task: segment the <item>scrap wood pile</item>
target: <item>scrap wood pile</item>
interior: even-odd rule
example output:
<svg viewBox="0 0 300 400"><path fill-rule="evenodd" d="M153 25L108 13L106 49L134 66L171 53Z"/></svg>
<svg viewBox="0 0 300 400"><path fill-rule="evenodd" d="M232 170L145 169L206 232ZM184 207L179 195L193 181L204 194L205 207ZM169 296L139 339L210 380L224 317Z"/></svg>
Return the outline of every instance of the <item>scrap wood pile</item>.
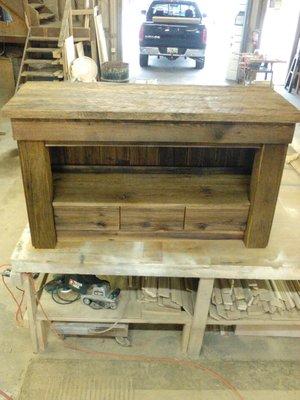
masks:
<svg viewBox="0 0 300 400"><path fill-rule="evenodd" d="M211 318L216 320L259 319L266 317L275 320L299 318L300 304L300 281L284 281L262 280L240 280L216 279L214 285L209 314Z"/></svg>
<svg viewBox="0 0 300 400"><path fill-rule="evenodd" d="M137 301L143 303L143 310L150 313L153 312L172 312L179 313L183 310L187 312L189 315L193 315L197 286L197 280L180 278L156 277L135 277L135 281L134 285L137 290Z"/></svg>

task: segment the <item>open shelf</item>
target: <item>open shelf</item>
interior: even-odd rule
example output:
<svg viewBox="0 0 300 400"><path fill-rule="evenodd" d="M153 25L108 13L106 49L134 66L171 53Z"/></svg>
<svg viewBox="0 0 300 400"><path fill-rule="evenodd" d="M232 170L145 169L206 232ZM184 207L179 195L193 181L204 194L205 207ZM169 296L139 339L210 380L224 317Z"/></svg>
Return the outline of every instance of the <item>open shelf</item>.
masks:
<svg viewBox="0 0 300 400"><path fill-rule="evenodd" d="M49 321L80 322L114 322L118 321L124 323L138 323L173 324L184 325L190 323L192 318L185 310L176 310L158 306L157 304L138 302L135 290L122 290L120 296L120 301L116 310L106 309L95 310L90 307L85 305L79 300L71 304L65 305L59 305L53 301L50 294L44 291L41 297L40 301ZM37 319L42 320L46 320L45 315L40 306L38 306L37 315Z"/></svg>
<svg viewBox="0 0 300 400"><path fill-rule="evenodd" d="M199 175L185 174L166 174L144 173L131 174L109 173L54 173L54 198L53 202L56 227L57 231L99 231L121 235L130 235L141 232L146 235L157 235L165 237L242 239L246 225L249 209L248 191L249 187L249 176L245 175L212 173Z"/></svg>
<svg viewBox="0 0 300 400"><path fill-rule="evenodd" d="M269 314L265 314L261 316L249 317L242 319L230 319L232 320L223 319L217 320L213 318L209 317L207 321L207 325L300 325L300 312L298 311L291 316L291 313L287 312L283 313L282 317L274 317Z"/></svg>
<svg viewBox="0 0 300 400"><path fill-rule="evenodd" d="M140 207L149 205L164 206L168 204L174 206L191 206L207 208L220 208L224 207L237 208L247 208L249 204L248 196L249 176L245 175L225 174L206 174L202 175L178 174L140 174L102 173L54 173L54 207L69 206L111 206L132 205Z"/></svg>

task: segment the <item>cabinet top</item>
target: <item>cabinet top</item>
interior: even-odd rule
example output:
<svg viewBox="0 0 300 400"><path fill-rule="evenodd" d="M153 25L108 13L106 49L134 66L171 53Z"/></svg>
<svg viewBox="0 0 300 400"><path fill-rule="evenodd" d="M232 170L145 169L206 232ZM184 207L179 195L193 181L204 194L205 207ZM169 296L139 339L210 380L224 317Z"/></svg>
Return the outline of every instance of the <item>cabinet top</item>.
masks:
<svg viewBox="0 0 300 400"><path fill-rule="evenodd" d="M300 112L280 95L271 89L265 87L223 86L167 85L117 84L108 83L30 82L22 86L16 95L7 103L2 112L4 116L16 119L39 119L106 120L151 121L216 122L232 122L293 123L300 122Z"/></svg>

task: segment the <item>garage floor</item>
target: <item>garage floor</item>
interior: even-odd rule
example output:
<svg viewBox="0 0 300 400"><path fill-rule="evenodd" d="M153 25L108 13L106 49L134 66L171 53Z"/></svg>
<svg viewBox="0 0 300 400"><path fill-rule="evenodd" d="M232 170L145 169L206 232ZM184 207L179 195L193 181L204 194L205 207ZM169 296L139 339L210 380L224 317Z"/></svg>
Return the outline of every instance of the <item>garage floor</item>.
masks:
<svg viewBox="0 0 300 400"><path fill-rule="evenodd" d="M111 339L96 339L70 338L63 342L51 334L49 345L44 353L39 355L32 355L29 335L26 328L17 326L14 319L15 306L2 284L0 286L0 389L12 395L14 399L27 400L36 400L41 398L67 400L72 399L106 400L159 399L174 400L189 396L189 399L228 399L241 398L249 400L272 399L296 400L300 398L300 340L289 338L266 338L222 336L216 333L207 333L205 337L203 351L199 360L201 364L214 369L223 375L241 392L243 397L237 397L222 384L214 379L203 370L180 365L173 360L165 364L143 361L116 361L114 354L102 356L95 352L107 352L128 355L136 354L145 356L176 357L178 361L184 359L179 350L180 332L176 330L132 330L133 347L129 348L122 348ZM0 237L0 264L9 262L10 255L26 222L26 213L16 144L11 138L9 121L0 120L0 131L7 133L0 136L0 218L1 222ZM285 170L279 201L292 211L294 202L300 202L300 177L289 165ZM65 344L81 348L79 350L66 349ZM295 227L299 226L299 215L295 215ZM180 75L174 77L180 82Z"/></svg>

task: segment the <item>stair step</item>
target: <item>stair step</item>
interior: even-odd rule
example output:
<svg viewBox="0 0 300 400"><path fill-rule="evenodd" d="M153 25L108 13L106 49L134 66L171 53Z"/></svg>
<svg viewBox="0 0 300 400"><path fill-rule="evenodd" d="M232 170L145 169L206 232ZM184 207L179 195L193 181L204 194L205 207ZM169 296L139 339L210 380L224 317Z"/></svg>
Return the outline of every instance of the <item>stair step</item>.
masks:
<svg viewBox="0 0 300 400"><path fill-rule="evenodd" d="M42 41L47 42L51 41L53 42L57 42L59 38L58 37L40 36L30 36L29 39L31 41Z"/></svg>
<svg viewBox="0 0 300 400"><path fill-rule="evenodd" d="M39 77L48 78L46 77L52 78L63 79L64 75L63 76L63 71L59 70L55 71L26 71L22 72L21 76L24 77Z"/></svg>
<svg viewBox="0 0 300 400"><path fill-rule="evenodd" d="M28 4L37 10L41 9L42 8L46 6L42 3L30 3Z"/></svg>
<svg viewBox="0 0 300 400"><path fill-rule="evenodd" d="M54 58L61 58L61 49L57 48L36 48L30 47L26 49L27 54L28 53L35 53L52 54L53 59Z"/></svg>
<svg viewBox="0 0 300 400"><path fill-rule="evenodd" d="M55 18L55 14L51 13L40 13L39 16L40 21L48 20L51 19Z"/></svg>
<svg viewBox="0 0 300 400"><path fill-rule="evenodd" d="M24 62L24 64L29 65L60 65L60 60L56 59L25 59Z"/></svg>

